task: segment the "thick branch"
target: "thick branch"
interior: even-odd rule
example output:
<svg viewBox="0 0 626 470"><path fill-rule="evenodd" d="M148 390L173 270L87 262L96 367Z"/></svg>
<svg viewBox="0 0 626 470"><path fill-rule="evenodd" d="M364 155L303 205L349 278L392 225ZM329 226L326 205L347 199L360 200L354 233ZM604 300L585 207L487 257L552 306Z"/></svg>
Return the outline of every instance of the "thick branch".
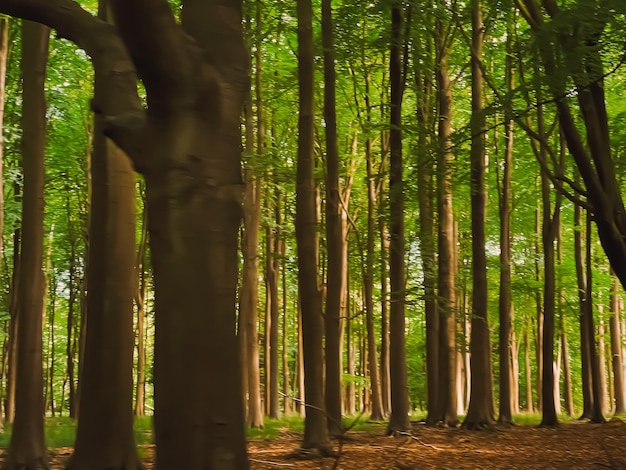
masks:
<svg viewBox="0 0 626 470"><path fill-rule="evenodd" d="M165 107L169 109L173 106L189 106L194 101L196 88L191 81L197 76L200 64L191 56L193 41L185 34L177 23L166 0L111 0L111 6L117 26L147 91L149 108Z"/></svg>
<svg viewBox="0 0 626 470"><path fill-rule="evenodd" d="M106 134L130 156L136 168L141 169L145 166L142 140L144 116L144 111L137 93L137 79L134 66L115 27L86 11L74 0L0 0L0 13L26 19L44 24L56 30L58 36L69 40L85 51L92 59L94 67L99 70L106 79L106 93L99 100L92 103L93 110L106 116L107 129Z"/></svg>

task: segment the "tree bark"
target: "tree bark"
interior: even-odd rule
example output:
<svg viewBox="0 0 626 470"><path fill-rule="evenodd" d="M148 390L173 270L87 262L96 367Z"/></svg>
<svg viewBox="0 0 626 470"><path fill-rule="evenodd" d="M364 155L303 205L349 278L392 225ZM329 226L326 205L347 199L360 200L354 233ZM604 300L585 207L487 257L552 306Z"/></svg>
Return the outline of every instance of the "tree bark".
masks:
<svg viewBox="0 0 626 470"><path fill-rule="evenodd" d="M471 179L470 183L471 193L472 265L472 313L470 347L472 376L471 381L470 403L466 418L462 426L467 429L477 429L494 424L491 359L491 352L488 321L488 298L485 225L487 197L485 187L485 145L484 141L485 123L482 99L483 78L479 61L481 60L484 34L481 0L472 0L472 113L471 122L472 138L470 154ZM506 375L508 379L508 351L506 357L507 368ZM500 340L508 342L508 335ZM509 401L509 390L505 390Z"/></svg>
<svg viewBox="0 0 626 470"><path fill-rule="evenodd" d="M622 335L620 318L621 313L618 286L616 282L613 283L610 301L612 315L610 321L611 352L614 383L614 402L615 404L614 415L621 415L626 414L626 396L624 382L624 372L623 363L624 359L622 355L621 341Z"/></svg>
<svg viewBox="0 0 626 470"><path fill-rule="evenodd" d="M340 203L339 182L339 153L337 145L336 85L335 59L331 0L322 0L322 36L324 67L324 111L326 146L326 202L325 206L327 259L328 269L326 291L326 305L324 321L325 330L325 401L329 435L338 436L343 433L343 425L341 421L341 334L340 310L345 288L343 272L343 238Z"/></svg>
<svg viewBox="0 0 626 470"><path fill-rule="evenodd" d="M374 309L373 292L376 225L376 184L373 166L373 158L371 146L371 139L369 133L372 129L371 110L369 95L370 87L370 79L368 74L365 78L366 124L367 127L365 131L367 135L365 142L366 171L368 204L367 209L367 244L365 258L365 264L363 276L364 298L368 339L368 363L370 375L370 381L372 400L372 407L371 420L382 420L384 416L381 385L377 355L376 335L374 325Z"/></svg>
<svg viewBox="0 0 626 470"><path fill-rule="evenodd" d="M36 470L48 468L46 448L44 438L42 346L42 312L44 301L44 279L42 269L43 254L44 180L44 162L46 127L46 106L44 86L50 33L47 27L24 20L22 24L22 48L21 71L23 83L22 146L24 189L22 207L22 238L19 275L17 350L15 393L15 418L5 468L11 470Z"/></svg>
<svg viewBox="0 0 626 470"><path fill-rule="evenodd" d="M499 299L499 412L498 423L509 424L513 422L512 413L512 386L515 382L511 380L510 358L512 357L511 331L512 323L511 276L511 201L512 197L511 192L513 146L514 136L514 121L507 111L505 118L505 146L503 162L502 180L499 193L500 237L500 276ZM513 73L511 56L507 54L505 76L508 91L513 92ZM507 49L510 55L513 38L509 31L507 35Z"/></svg>
<svg viewBox="0 0 626 470"><path fill-rule="evenodd" d="M298 153L296 183L296 218L295 222L298 263L298 284L302 322L304 365L304 380L306 409L305 426L302 449L315 449L322 454L327 454L330 450L324 399L323 372L323 353L322 346L323 328L321 298L318 281L318 259L316 196L316 190L313 171L314 119L313 103L314 97L314 71L313 66L314 52L312 22L313 14L311 0L298 0L297 5L298 27L298 80L299 88Z"/></svg>
<svg viewBox="0 0 626 470"><path fill-rule="evenodd" d="M405 274L404 193L402 144L402 114L401 110L404 85L402 69L402 46L401 33L403 25L402 9L400 1L395 1L391 7L391 35L390 68L391 97L390 104L390 167L389 190L390 244L389 258L390 262L390 368L391 390L391 412L386 433L404 432L410 429L409 415L410 411L407 380L405 340Z"/></svg>
<svg viewBox="0 0 626 470"><path fill-rule="evenodd" d="M437 307L437 294L436 290L437 278L435 223L432 202L436 198L433 182L433 170L435 162L429 148L430 142L430 136L432 96L432 81L422 70L422 64L416 64L415 71L415 81L417 96L418 147L417 164L418 195L419 207L419 228L420 250L424 275L423 285L424 293L424 304L426 324L426 362L427 384L427 404L428 414L426 420L426 425L435 425L438 421L438 407L439 332L439 319ZM430 47L420 43L416 47L427 47L430 53Z"/></svg>
<svg viewBox="0 0 626 470"><path fill-rule="evenodd" d="M456 276L454 236L454 223L452 193L452 166L453 156L450 151L451 143L451 102L452 98L451 83L448 72L448 59L450 50L447 26L439 18L436 22L436 35L435 39L436 55L435 76L436 74L438 112L438 137L437 182L438 245L438 277L439 349L438 358L439 364L438 381L439 397L436 403L438 407L436 421L452 427L458 426L456 384Z"/></svg>

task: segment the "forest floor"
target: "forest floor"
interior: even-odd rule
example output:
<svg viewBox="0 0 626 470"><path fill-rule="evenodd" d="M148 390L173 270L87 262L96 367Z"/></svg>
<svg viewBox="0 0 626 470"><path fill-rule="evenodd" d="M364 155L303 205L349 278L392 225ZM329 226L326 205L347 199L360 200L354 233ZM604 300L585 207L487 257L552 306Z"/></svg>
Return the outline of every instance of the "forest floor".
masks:
<svg viewBox="0 0 626 470"><path fill-rule="evenodd" d="M302 435L284 428L272 439L251 438L248 447L252 470L303 469L333 470L338 469L373 470L400 469L529 469L626 469L626 421L615 419L605 424L572 423L562 424L555 428L544 428L527 425L508 427L496 427L480 431L432 428L415 423L410 436L385 437L383 425L374 426L372 431L349 432L342 443L334 442L338 457L330 458L297 459L293 456L301 443ZM51 470L61 469L72 449L66 448L53 450ZM146 445L139 448L148 470L153 469L153 446Z"/></svg>

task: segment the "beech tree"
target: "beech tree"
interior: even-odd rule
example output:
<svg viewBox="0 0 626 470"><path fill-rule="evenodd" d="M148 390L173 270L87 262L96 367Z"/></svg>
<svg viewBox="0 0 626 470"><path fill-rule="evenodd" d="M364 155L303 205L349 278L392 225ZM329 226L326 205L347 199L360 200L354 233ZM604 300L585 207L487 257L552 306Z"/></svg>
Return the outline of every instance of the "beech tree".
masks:
<svg viewBox="0 0 626 470"><path fill-rule="evenodd" d="M42 313L44 298L44 280L42 268L43 254L43 217L44 161L46 118L46 104L44 92L45 73L48 55L49 28L26 20L22 25L22 53L21 68L23 84L22 134L22 151L24 179L24 191L22 209L22 237L18 291L17 366L16 381L15 416L6 465L7 469L37 470L47 468L47 451L44 440L42 346Z"/></svg>
<svg viewBox="0 0 626 470"><path fill-rule="evenodd" d="M111 5L116 27L94 17L73 1L0 0L0 12L45 23L89 53L108 90L110 99L95 104L95 111L105 117L105 133L130 157L136 170L145 175L150 239L155 281L155 316L156 328L154 377L156 468L248 468L245 441L240 376L232 373L240 364L234 327L237 278L237 243L241 214L241 183L240 116L247 85L248 56L243 42L241 3L192 0L182 3L180 25L165 0L112 0ZM143 108L137 95L137 75L141 78L147 94L147 107Z"/></svg>

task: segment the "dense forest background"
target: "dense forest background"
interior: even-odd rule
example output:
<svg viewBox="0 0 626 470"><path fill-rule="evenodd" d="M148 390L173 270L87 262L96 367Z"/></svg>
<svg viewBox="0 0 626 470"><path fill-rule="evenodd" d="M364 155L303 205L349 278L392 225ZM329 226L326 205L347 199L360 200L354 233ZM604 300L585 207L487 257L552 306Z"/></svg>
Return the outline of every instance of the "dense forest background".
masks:
<svg viewBox="0 0 626 470"><path fill-rule="evenodd" d="M625 413L626 323L623 315L624 239L622 192L626 135L624 59L625 7L617 1L412 1L363 1L320 3L245 0L241 25L249 59L249 84L240 120L244 213L238 239L237 335L241 382L248 426L262 427L264 418L305 412L305 402L319 412L331 436L344 432L341 416L367 413L375 420L389 419L389 432L405 430L409 412L426 412L426 423L475 428L512 421L521 412L542 412L544 425L554 425L561 413L603 422L605 416ZM95 220L105 212L92 206L94 153L100 107L94 96L94 72L89 56L67 39L51 35L45 69L45 155L42 340L44 412L49 416L78 416L89 310L87 268ZM17 333L25 176L23 158L24 33L21 20L5 17L0 19L0 67L3 110L0 332L0 407L7 422L14 421ZM144 176L133 175L135 224L131 253L133 311L133 406L135 415L153 414L155 312L153 275ZM305 432L304 446L325 449L326 437ZM138 97L150 108L150 82L139 84ZM80 6L96 15L97 2L83 1ZM169 1L178 23L182 5ZM117 337L102 340L115 348Z"/></svg>

